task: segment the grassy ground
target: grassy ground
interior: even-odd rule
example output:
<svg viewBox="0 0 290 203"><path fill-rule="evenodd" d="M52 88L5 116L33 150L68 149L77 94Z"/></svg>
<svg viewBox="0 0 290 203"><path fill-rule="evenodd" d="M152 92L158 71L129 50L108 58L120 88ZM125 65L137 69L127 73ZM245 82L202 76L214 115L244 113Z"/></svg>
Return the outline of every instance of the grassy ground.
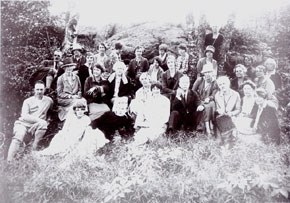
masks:
<svg viewBox="0 0 290 203"><path fill-rule="evenodd" d="M224 202L290 202L288 196L290 189L290 175L289 164L290 146L285 144L279 146L253 145L246 145L238 140L231 150L219 145L219 139L205 137L203 134L195 137L188 137L173 141L162 137L156 141L140 147L133 147L125 141L118 140L98 151L96 156L80 159L73 157L60 158L56 157L44 158L39 159L30 154L25 155L20 161L10 164L1 162L0 192L1 202Z"/></svg>

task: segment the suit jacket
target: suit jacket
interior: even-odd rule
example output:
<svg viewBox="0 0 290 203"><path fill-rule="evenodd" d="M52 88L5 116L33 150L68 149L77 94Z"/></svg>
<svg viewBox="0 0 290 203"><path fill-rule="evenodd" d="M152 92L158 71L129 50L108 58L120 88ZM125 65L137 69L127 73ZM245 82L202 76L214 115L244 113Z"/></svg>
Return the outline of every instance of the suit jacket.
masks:
<svg viewBox="0 0 290 203"><path fill-rule="evenodd" d="M172 111L178 111L183 117L188 114L195 114L197 108L200 104L201 103L200 98L196 92L192 90L188 90L187 97L188 98L184 99L183 96L181 100L175 97L172 102Z"/></svg>
<svg viewBox="0 0 290 203"><path fill-rule="evenodd" d="M95 81L93 77L88 77L85 82L84 89L84 96L86 99L88 104L93 103L108 103L108 96L107 94L109 90L109 82L101 79L99 82ZM94 90L93 94L91 95L90 95L87 93L89 89L97 86L99 86L103 88L103 92L102 92L98 90Z"/></svg>
<svg viewBox="0 0 290 203"><path fill-rule="evenodd" d="M209 100L214 100L214 97L216 93L218 90L218 86L216 80L212 81L212 82L208 90L206 92L204 88L205 84L205 81L203 77L199 77L195 82L193 85L192 90L197 92L199 95L201 100L203 100L208 97L211 99Z"/></svg>
<svg viewBox="0 0 290 203"><path fill-rule="evenodd" d="M179 80L182 75L182 73L177 71L172 79L170 76L170 74L169 69L162 74L162 93L168 96L173 95L178 87Z"/></svg>
<svg viewBox="0 0 290 203"><path fill-rule="evenodd" d="M270 139L278 144L280 143L280 128L278 120L277 113L276 109L272 107L267 105L262 111L262 112L259 119L257 127L257 131L265 136L269 136ZM258 109L258 105L256 104L255 104L252 110L251 115L254 118L251 124L252 128L253 127L257 116Z"/></svg>
<svg viewBox="0 0 290 203"><path fill-rule="evenodd" d="M134 81L137 80L138 80L137 75L141 72L147 72L149 69L149 64L147 59L143 57L142 57L139 63L137 62L136 58L132 59L129 64L127 72L127 76Z"/></svg>

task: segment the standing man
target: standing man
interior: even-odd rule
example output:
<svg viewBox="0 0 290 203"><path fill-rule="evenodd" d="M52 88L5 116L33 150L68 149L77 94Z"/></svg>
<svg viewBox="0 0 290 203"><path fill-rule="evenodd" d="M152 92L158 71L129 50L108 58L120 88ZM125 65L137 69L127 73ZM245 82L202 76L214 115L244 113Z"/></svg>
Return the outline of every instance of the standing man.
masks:
<svg viewBox="0 0 290 203"><path fill-rule="evenodd" d="M34 88L34 96L27 98L23 103L21 114L20 118L14 123L14 127L13 131L14 135L11 142L8 153L7 160L10 161L12 160L19 149L21 143L23 142L25 135L29 134L34 137L34 141L32 147L33 150L36 150L39 142L43 137L47 129L48 124L47 119L48 110L52 108L53 102L50 97L44 96L45 88L44 82L40 81L36 81Z"/></svg>

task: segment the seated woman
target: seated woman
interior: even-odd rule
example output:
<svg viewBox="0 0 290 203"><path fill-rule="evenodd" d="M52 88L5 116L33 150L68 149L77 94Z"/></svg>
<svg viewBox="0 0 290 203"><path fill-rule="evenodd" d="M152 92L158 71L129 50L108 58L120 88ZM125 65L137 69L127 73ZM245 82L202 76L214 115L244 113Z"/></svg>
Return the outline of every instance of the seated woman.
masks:
<svg viewBox="0 0 290 203"><path fill-rule="evenodd" d="M77 150L78 152L77 154L81 153L86 154L86 153L93 154L97 148L103 146L106 142L106 141L102 133L97 131L88 133L88 127L91 121L90 121L89 117L84 114L87 108L86 103L82 100L78 100L73 106L68 115L62 130L57 133L52 140L49 147L39 152L40 155L55 155L64 156L72 153Z"/></svg>
<svg viewBox="0 0 290 203"><path fill-rule="evenodd" d="M204 77L199 77L195 82L193 86L192 90L197 92L199 95L201 100L201 104L197 107L197 111L201 113L197 113L197 117L196 119L198 125L203 127L203 122L205 127L206 132L208 135L212 134L213 125L212 121L214 120L215 105L214 96L218 90L218 87L216 82L213 78L214 70L212 64L205 64L202 69L201 73Z"/></svg>
<svg viewBox="0 0 290 203"><path fill-rule="evenodd" d="M143 115L143 111L146 111L147 100L152 97L151 86L151 82L149 77L150 77L147 72L144 72L143 74L142 72L139 78L142 87L137 90L135 97L131 102L130 105L130 112L136 115L136 120L139 120Z"/></svg>
<svg viewBox="0 0 290 203"><path fill-rule="evenodd" d="M133 134L134 130L133 125L133 120L128 113L128 97L117 97L115 99L112 111L106 112L100 117L92 121L91 125L93 129L99 128L98 129L103 132L106 138L107 139L111 141L113 140L115 136L115 132L118 131L123 138L125 138L129 137Z"/></svg>
<svg viewBox="0 0 290 203"><path fill-rule="evenodd" d="M164 71L163 70L161 67L162 61L161 63L161 59L157 56L153 58L153 62L150 66L148 73L152 82L161 82L161 77Z"/></svg>
<svg viewBox="0 0 290 203"><path fill-rule="evenodd" d="M61 121L65 120L68 112L76 100L81 99L85 100L83 99L81 95L81 86L79 78L73 71L76 65L73 61L72 58L69 57L64 60L64 65L61 67L65 69L64 75L63 73L58 79L57 82L57 97L59 112L58 111L58 116L60 120Z"/></svg>
<svg viewBox="0 0 290 203"><path fill-rule="evenodd" d="M133 144L138 145L146 143L148 140L152 141L156 139L166 131L166 123L168 122L170 114L170 100L166 97L161 94L162 85L159 83L154 83L151 85L152 95L147 101L142 112L142 119L136 119L135 126L136 131ZM141 118L141 116L138 117Z"/></svg>
<svg viewBox="0 0 290 203"><path fill-rule="evenodd" d="M108 103L108 99L107 95L109 88L108 81L103 80L101 76L102 72L104 72L104 71L103 67L99 64L95 64L92 68L92 76L87 78L85 82L84 93L86 99L88 103L89 112L89 116L91 120L94 120L98 118L106 112L111 110L110 109L107 104Z"/></svg>
<svg viewBox="0 0 290 203"><path fill-rule="evenodd" d="M251 126L255 129L257 133L261 134L262 138L262 140L266 143L273 143L280 144L280 128L277 115L277 110L273 107L268 104L267 99L267 94L266 90L262 88L258 88L256 91L257 96L255 102L256 103L253 108L251 114L254 119L251 124Z"/></svg>
<svg viewBox="0 0 290 203"><path fill-rule="evenodd" d="M114 72L112 73L108 79L109 85L108 97L110 100L110 107L112 107L114 102L115 98L127 96L129 100L129 103L132 98L133 98L134 91L129 78L125 75L127 67L126 66L123 62L119 62L119 61L115 63L113 67Z"/></svg>
<svg viewBox="0 0 290 203"><path fill-rule="evenodd" d="M176 69L176 60L174 56L172 55L171 55L167 57L167 62L168 70L163 73L162 76L162 94L167 97L171 100L174 96L178 87L178 83L180 78L183 74Z"/></svg>
<svg viewBox="0 0 290 203"><path fill-rule="evenodd" d="M232 138L232 132L235 128L232 118L233 117L237 116L240 112L241 106L241 101L239 93L235 91L230 88L230 81L228 77L226 76L220 76L217 80L217 82L219 89L215 96L216 108L216 115L215 122L219 131L221 134L221 140L223 144L231 144Z"/></svg>
<svg viewBox="0 0 290 203"><path fill-rule="evenodd" d="M255 104L256 97L255 90L256 86L252 81L248 80L243 83L242 87L243 87L244 96L242 99L241 104L241 111L240 113L234 121L236 127L238 132L239 132L238 135L239 139L247 143L259 143L259 136L256 135L255 131L251 126L252 120L251 114L253 107Z"/></svg>
<svg viewBox="0 0 290 203"><path fill-rule="evenodd" d="M242 86L244 82L244 81L248 80L246 73L247 73L247 69L241 64L237 64L234 69L235 76L231 81L231 88L239 93L242 98L243 96L243 91Z"/></svg>

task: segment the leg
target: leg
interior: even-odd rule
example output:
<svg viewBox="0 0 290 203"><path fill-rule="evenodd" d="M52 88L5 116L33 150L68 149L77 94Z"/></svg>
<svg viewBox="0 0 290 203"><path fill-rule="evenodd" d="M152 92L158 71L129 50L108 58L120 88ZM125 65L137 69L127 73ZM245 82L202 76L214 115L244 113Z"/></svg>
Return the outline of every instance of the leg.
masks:
<svg viewBox="0 0 290 203"><path fill-rule="evenodd" d="M20 124L15 124L14 129L14 137L13 137L9 148L7 157L7 161L11 161L15 158L14 157L18 151L20 147L20 146L23 142L23 140L27 132L27 131L26 127Z"/></svg>
<svg viewBox="0 0 290 203"><path fill-rule="evenodd" d="M47 129L47 124L48 126L47 122L42 122L44 123L38 123L34 125L37 125L36 129L34 133L34 141L32 145L32 150L36 150L38 146L39 141L42 139Z"/></svg>

